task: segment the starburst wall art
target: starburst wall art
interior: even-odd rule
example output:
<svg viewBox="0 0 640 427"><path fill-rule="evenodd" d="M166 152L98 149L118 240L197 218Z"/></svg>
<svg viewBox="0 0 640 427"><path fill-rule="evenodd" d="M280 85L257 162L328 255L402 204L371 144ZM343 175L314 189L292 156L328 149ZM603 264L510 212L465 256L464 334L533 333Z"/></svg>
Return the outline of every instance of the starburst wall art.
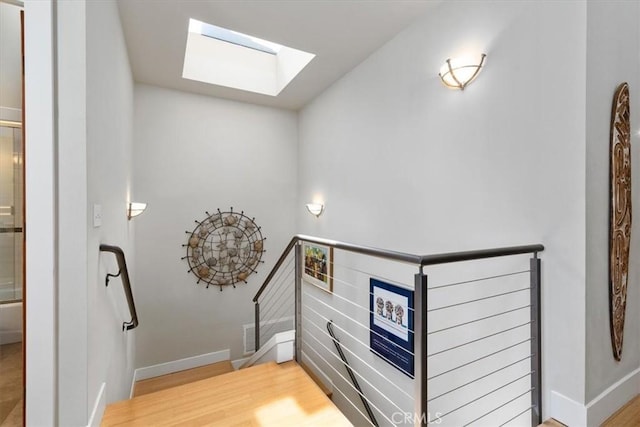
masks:
<svg viewBox="0 0 640 427"><path fill-rule="evenodd" d="M185 232L189 235L187 243L182 245L186 250L186 256L182 258L187 260L189 267L188 272L192 273L198 278L197 283L205 282L207 287L212 286L219 286L220 290L228 286L235 287L239 283L246 283L250 275L255 272L261 261L262 255L265 251L264 246L265 237L261 235L261 228L255 222L255 218L250 218L242 212L234 212L232 206L229 211L222 212L219 208L216 213L205 212L207 216L203 221L195 221L197 225L194 230Z"/></svg>

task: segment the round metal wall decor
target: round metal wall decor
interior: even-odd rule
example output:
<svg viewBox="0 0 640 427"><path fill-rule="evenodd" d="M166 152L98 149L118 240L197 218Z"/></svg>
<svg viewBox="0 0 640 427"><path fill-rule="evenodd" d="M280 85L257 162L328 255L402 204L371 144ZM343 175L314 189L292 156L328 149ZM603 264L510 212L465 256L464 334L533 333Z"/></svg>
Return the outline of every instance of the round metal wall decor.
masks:
<svg viewBox="0 0 640 427"><path fill-rule="evenodd" d="M611 338L614 358L620 362L622 355L629 266L629 254L631 235L632 214L631 193L631 157L630 102L629 87L627 83L622 83L615 92L612 109L610 137L610 204L609 275L609 293Z"/></svg>
<svg viewBox="0 0 640 427"><path fill-rule="evenodd" d="M198 224L193 231L185 231L189 235L187 243L181 246L186 247L186 256L189 266L189 272L193 273L198 279L197 283L206 282L206 287L219 285L221 292L225 286L235 286L239 282L247 283L248 278L262 262L261 258L264 251L264 238L261 233L261 228L255 222L255 218L250 218L242 212L234 212L231 207L229 211L223 212L218 209L216 213L210 214L206 212L207 217L202 221L194 221Z"/></svg>

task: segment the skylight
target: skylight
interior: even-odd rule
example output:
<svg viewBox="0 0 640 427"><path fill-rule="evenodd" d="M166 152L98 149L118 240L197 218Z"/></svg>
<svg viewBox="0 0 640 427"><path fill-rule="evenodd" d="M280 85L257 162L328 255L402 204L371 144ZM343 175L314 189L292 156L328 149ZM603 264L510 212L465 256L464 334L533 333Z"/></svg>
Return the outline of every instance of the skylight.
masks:
<svg viewBox="0 0 640 427"><path fill-rule="evenodd" d="M245 47L276 55L282 46L271 42L247 35L193 19L190 19L189 32L198 34Z"/></svg>
<svg viewBox="0 0 640 427"><path fill-rule="evenodd" d="M190 18L182 78L268 95L276 96L302 71L315 55L268 41L196 20Z"/></svg>

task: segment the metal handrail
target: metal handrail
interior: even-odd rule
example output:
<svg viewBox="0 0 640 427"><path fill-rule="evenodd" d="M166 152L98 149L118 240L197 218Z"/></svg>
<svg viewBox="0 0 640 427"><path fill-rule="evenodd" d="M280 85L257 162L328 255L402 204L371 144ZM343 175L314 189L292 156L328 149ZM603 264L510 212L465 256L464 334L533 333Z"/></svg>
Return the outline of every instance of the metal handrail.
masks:
<svg viewBox="0 0 640 427"><path fill-rule="evenodd" d="M260 348L260 297L276 275L293 249L295 248L295 281L294 285L295 333L295 359L299 361L302 356L302 272L303 247L299 242L308 242L383 259L411 264L419 267L419 271L415 276L415 282L413 300L414 304L414 329L415 361L414 365L415 391L414 407L415 425L424 427L428 424L426 419L428 390L427 381L428 354L427 349L427 276L424 272L423 266L468 261L524 254L532 254L530 261L530 288L530 308L531 320L530 324L531 366L530 374L531 382L531 425L536 426L542 422L542 386L541 339L542 335L541 320L541 263L537 253L544 250L544 246L539 244L427 255L417 255L363 246L303 235L294 235L253 299L255 306L255 337L256 349ZM339 346L334 337L334 342L340 352Z"/></svg>
<svg viewBox="0 0 640 427"><path fill-rule="evenodd" d="M107 274L105 280L105 286L108 286L110 276L111 277L116 277L121 276L121 278L131 316L131 321L127 322L123 322L123 330L130 330L135 328L139 324L136 310L131 288L131 285L124 253L121 247L104 244L100 244L100 251L113 253L116 257L119 269L119 271L116 275L111 274Z"/></svg>
<svg viewBox="0 0 640 427"><path fill-rule="evenodd" d="M544 246L539 244L507 247L469 251L424 255L418 255L359 245L304 235L299 234L293 237L258 291L252 301L257 302L259 298L284 262L291 251L299 242L305 242L314 243L356 253L422 266L465 261L497 257L540 252L544 250Z"/></svg>
<svg viewBox="0 0 640 427"><path fill-rule="evenodd" d="M326 326L329 333L339 354L340 357L344 364L348 374L355 388L360 396L361 400L371 422L375 427L380 427L371 408L367 400L364 396L363 392L356 377L355 376L351 367L341 347L340 342L336 336L333 330L333 321L329 321Z"/></svg>

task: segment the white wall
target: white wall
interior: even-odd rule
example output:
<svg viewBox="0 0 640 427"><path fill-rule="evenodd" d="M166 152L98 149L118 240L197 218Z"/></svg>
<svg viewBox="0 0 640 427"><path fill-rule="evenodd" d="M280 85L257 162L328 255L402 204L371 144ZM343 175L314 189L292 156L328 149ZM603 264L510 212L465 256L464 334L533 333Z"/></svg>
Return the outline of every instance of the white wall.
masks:
<svg viewBox="0 0 640 427"><path fill-rule="evenodd" d="M547 249L543 252L545 391L555 390L577 401L584 402L585 294L584 182L585 178L585 117L586 5L582 2L446 2L395 38L310 104L300 113L299 182L299 205L316 197L326 200L326 211L318 220L297 207L299 231L309 234L417 253L430 253L543 242ZM436 74L445 59L468 49L488 53L486 66L476 81L463 92L445 89Z"/></svg>
<svg viewBox="0 0 640 427"><path fill-rule="evenodd" d="M613 384L640 367L640 269L636 260L640 249L640 232L637 221L633 225L624 342L621 362L616 362L613 356L610 334L608 285L609 211L609 153L611 108L614 93L619 83L628 82L630 87L632 146L632 197L636 202L640 197L640 183L638 172L640 168L640 154L638 134L640 127L640 32L637 25L640 15L640 6L638 2L592 0L587 3L587 124L586 233L587 243L586 281L587 295L586 400L591 401ZM640 382L635 386L635 393L640 392Z"/></svg>
<svg viewBox="0 0 640 427"><path fill-rule="evenodd" d="M87 8L87 209L83 219L87 224L87 232L88 340L88 400L90 405L94 405L102 383L106 383L106 402L129 398L135 360L135 330L122 332L122 322L131 320L120 279L111 279L109 287L105 287L105 275L109 273L116 274L118 270L114 254L99 252L99 244L104 243L119 246L124 250L131 280L136 269L133 238L135 225L127 220L126 213L127 204L130 199L132 177L133 115L133 81L116 3L112 1L89 2ZM102 227L93 228L92 213L94 204L102 205Z"/></svg>
<svg viewBox="0 0 640 427"><path fill-rule="evenodd" d="M242 325L253 322L252 298L294 232L296 188L297 130L296 113L190 94L143 85L135 85L134 187L131 200L149 203L146 212L134 220L136 226L135 249L136 268L134 291L139 311L140 325L137 331L137 368L229 348L232 360L243 356ZM187 231L193 230L197 221L205 218L205 211L227 210L231 207L254 218L266 238L264 264L258 267L258 274L249 276L248 283L221 291L214 287L207 289L188 271L187 260L180 260L186 253Z"/></svg>
<svg viewBox="0 0 640 427"><path fill-rule="evenodd" d="M86 425L96 404L99 412L105 402L101 386L106 383L106 400L111 401L127 397L133 372L133 339L121 331L122 320L127 320L122 293L116 286L104 289L104 274L115 269L113 259L98 253L98 243L103 242L120 245L131 253L125 210L130 172L133 93L133 86L115 2L78 2L60 2L57 7L57 88L58 92L57 143L53 145L52 165L57 163L53 179L57 204L54 222L58 229L51 234L44 232L37 239L50 236L57 241L57 296L51 296L50 301L57 302L57 323L58 337L57 370L53 373L57 380L57 423L61 425ZM33 357L41 347L29 345L34 329L29 321L37 309L30 297L27 307L28 358ZM91 208L94 202L103 205L103 227L95 230L91 224ZM29 294L41 287L56 289L46 279L36 283L36 275L30 275ZM28 244L27 267L36 259L34 255L41 244ZM28 197L31 213L38 203ZM28 396L28 415L33 417ZM35 139L33 145L42 148ZM39 217L31 217L36 224ZM28 379L32 369L28 365ZM33 166L29 164L27 176Z"/></svg>

